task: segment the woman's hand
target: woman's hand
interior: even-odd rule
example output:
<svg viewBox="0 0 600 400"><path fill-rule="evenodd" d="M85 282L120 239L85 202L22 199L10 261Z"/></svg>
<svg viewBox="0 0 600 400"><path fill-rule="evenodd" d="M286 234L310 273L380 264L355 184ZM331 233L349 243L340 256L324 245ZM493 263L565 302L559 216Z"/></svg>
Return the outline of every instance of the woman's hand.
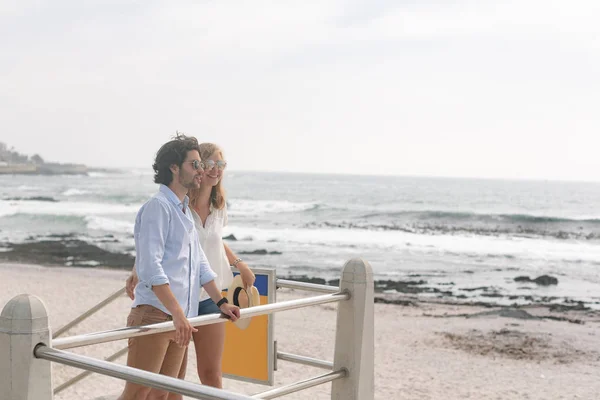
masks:
<svg viewBox="0 0 600 400"><path fill-rule="evenodd" d="M136 272L133 268L132 274L127 278L126 283L126 287L125 285L127 295L133 300L134 300L134 294L135 288L138 282L138 277Z"/></svg>
<svg viewBox="0 0 600 400"><path fill-rule="evenodd" d="M247 264L243 262L239 262L241 263L238 263L237 267L240 272L241 277L244 287L247 288L253 286L255 281L255 276L254 274L247 265Z"/></svg>

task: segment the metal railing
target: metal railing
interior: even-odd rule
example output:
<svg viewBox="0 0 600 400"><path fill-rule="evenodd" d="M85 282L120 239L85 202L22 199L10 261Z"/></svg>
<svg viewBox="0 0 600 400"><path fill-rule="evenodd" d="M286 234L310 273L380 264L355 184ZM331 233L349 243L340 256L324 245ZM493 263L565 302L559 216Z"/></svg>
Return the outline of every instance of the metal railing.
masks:
<svg viewBox="0 0 600 400"><path fill-rule="evenodd" d="M75 336L53 340L53 348L60 349L66 349L102 343L134 337L167 332L175 330L174 326L172 321L168 321L144 326L124 328ZM240 319L249 318L261 315L269 314L275 311L281 311L294 309L312 305L324 304L346 300L350 297L350 293L345 293L330 294L318 296L310 298L299 299L257 306L240 310ZM198 326L228 322L227 318L219 314L210 314L187 319L194 326Z"/></svg>
<svg viewBox="0 0 600 400"><path fill-rule="evenodd" d="M51 373L50 364L39 360L51 361L79 368L87 371L55 389L61 390L84 377L86 373L95 372L127 381L200 399L271 399L328 382L333 382L331 397L353 400L373 399L374 393L373 380L374 370L373 355L374 351L373 330L373 279L370 265L361 259L354 259L347 262L344 267L339 288L277 279L277 286L328 293L323 295L268 304L241 310L241 319L315 305L339 302L337 320L334 363L282 352L275 353L278 359L327 369L331 372L257 394L251 397L193 383L133 368L64 351L66 349L171 331L175 329L172 321L140 327L131 327L51 340L46 309L40 299L30 295L21 295L14 298L4 308L0 322L0 365L3 371L10 371L0 377L0 387L11 388L0 396L0 400L13 399L12 393L35 393L29 397L44 400L52 400ZM56 332L56 337L123 294L123 288ZM189 318L191 325L198 326L226 322L225 318L217 314ZM23 309L29 310L31 315L30 323L11 324L12 318L22 320ZM24 335L30 337L29 341L23 340ZM10 352L11 357L6 357L5 353ZM117 353L110 357L118 358Z"/></svg>
<svg viewBox="0 0 600 400"><path fill-rule="evenodd" d="M53 338L57 338L70 329L75 326L118 298L123 296L126 292L125 286L119 290L112 294L108 297L88 310L53 333Z"/></svg>

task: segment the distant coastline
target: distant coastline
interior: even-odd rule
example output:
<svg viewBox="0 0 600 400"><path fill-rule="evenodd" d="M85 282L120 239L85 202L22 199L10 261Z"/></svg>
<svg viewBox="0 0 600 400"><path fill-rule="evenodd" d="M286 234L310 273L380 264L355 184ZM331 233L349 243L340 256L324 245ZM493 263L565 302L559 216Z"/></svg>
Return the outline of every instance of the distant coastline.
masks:
<svg viewBox="0 0 600 400"><path fill-rule="evenodd" d="M70 164L50 163L46 163L38 165L34 164L10 164L2 165L0 162L0 175L21 174L55 175L87 175L89 171L88 167L82 164Z"/></svg>
<svg viewBox="0 0 600 400"><path fill-rule="evenodd" d="M31 175L87 175L90 170L88 167L82 164L47 162L40 156L36 154L32 156L21 154L14 150L13 148L9 149L5 143L0 142L0 175L30 174Z"/></svg>

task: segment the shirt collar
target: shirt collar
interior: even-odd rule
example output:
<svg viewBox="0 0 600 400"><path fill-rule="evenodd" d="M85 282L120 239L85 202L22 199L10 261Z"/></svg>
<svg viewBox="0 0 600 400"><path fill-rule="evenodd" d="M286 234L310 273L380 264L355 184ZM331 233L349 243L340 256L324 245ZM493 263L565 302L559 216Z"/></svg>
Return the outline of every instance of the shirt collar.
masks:
<svg viewBox="0 0 600 400"><path fill-rule="evenodd" d="M180 207L182 206L186 208L186 210L189 204L189 197L186 195L183 200L183 204L173 191L167 186L163 184L160 184L159 189L159 191L165 195L169 201L170 201L175 205Z"/></svg>

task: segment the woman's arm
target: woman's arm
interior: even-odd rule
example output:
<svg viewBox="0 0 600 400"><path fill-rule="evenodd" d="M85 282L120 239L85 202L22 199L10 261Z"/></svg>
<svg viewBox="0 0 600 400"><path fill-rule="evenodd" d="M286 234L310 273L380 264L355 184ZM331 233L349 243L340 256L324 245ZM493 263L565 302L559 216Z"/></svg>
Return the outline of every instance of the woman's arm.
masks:
<svg viewBox="0 0 600 400"><path fill-rule="evenodd" d="M240 312L238 307L232 304L228 304L227 299L222 296L220 290L217 286L213 279L202 286L216 305L217 304L222 313L228 316L232 321L236 321L240 316Z"/></svg>
<svg viewBox="0 0 600 400"><path fill-rule="evenodd" d="M240 272L244 286L249 287L253 285L255 281L255 276L246 263L236 256L235 254L226 243L223 243L225 251L229 264L230 265L236 267Z"/></svg>

